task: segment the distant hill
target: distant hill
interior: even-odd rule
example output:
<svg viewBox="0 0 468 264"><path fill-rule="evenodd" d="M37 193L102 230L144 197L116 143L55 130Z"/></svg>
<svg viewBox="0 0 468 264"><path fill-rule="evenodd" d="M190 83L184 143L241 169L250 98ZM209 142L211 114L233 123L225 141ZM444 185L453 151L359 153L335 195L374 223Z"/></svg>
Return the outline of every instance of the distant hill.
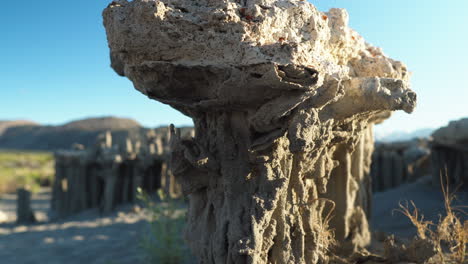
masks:
<svg viewBox="0 0 468 264"><path fill-rule="evenodd" d="M376 132L375 137L376 141L383 142L388 142L403 141L410 140L416 138L426 138L430 136L436 129L432 128L422 128L424 129L419 129L411 132L397 131L392 132L387 134L377 133Z"/></svg>
<svg viewBox="0 0 468 264"><path fill-rule="evenodd" d="M141 128L141 125L137 121L130 119L121 118L113 117L103 117L99 118L92 118L74 121L71 122L64 125L63 126L64 129L74 129L87 131L106 130L125 130L130 129Z"/></svg>
<svg viewBox="0 0 468 264"><path fill-rule="evenodd" d="M12 121L0 121L0 136L2 136L3 132L9 128L11 127L24 126L30 126L39 125L36 123L31 121L23 120L14 120Z"/></svg>
<svg viewBox="0 0 468 264"><path fill-rule="evenodd" d="M74 121L60 126L44 126L28 121L0 121L0 149L38 150L47 150L51 151L59 149L69 149L73 144L78 143L87 146L92 146L96 141L96 137L101 133L110 130L116 143L122 143L127 136L134 140L139 140L148 129L143 127L137 122L131 119L118 118L114 117L103 117L101 118L93 118Z"/></svg>

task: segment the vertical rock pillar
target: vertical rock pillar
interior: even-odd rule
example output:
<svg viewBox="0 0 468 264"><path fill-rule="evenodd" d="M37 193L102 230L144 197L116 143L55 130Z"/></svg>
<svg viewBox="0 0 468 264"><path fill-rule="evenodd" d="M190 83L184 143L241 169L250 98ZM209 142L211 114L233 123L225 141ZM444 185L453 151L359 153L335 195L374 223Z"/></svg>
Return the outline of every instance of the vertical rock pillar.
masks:
<svg viewBox="0 0 468 264"><path fill-rule="evenodd" d="M439 128L432 134L433 140L431 143L432 168L433 184L438 187L441 183L445 185L450 184L464 189L468 189L468 118L464 118L456 121L451 121L447 126Z"/></svg>
<svg viewBox="0 0 468 264"><path fill-rule="evenodd" d="M373 140L371 136L373 124L388 118L391 111L400 109L410 113L415 106L416 94L409 89L407 70L404 64L386 57L381 50L366 43L360 35L347 26L348 16L345 10L335 8L323 14L307 1L248 0L196 1L135 0L112 2L103 14L110 49L111 65L117 73L130 79L137 90L151 98L169 105L194 119L195 135L192 139L182 139L179 132L173 129L171 167L190 203L186 235L190 247L201 263L317 263L325 261L334 229L341 244L352 249L366 245L369 241L367 218L370 201L370 187L369 170ZM328 224L328 216L334 207L334 220Z"/></svg>
<svg viewBox="0 0 468 264"><path fill-rule="evenodd" d="M16 222L19 224L28 224L36 222L36 219L33 211L31 207L31 192L23 188L19 188L18 190L17 188L17 218Z"/></svg>

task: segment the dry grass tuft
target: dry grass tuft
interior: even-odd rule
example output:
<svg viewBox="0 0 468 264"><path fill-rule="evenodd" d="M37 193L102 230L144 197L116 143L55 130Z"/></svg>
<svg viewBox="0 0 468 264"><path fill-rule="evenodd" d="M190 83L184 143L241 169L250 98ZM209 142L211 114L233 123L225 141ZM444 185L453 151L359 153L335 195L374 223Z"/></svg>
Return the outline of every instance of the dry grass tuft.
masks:
<svg viewBox="0 0 468 264"><path fill-rule="evenodd" d="M333 216L333 214L336 204L331 200L323 198L318 198L317 201L319 201L319 212L324 212L327 202L331 207L323 218L318 217L318 221L314 222L314 226L318 232L318 241L317 245L322 246L325 251L329 250L331 246L338 244L335 238L334 230L330 228L329 222Z"/></svg>
<svg viewBox="0 0 468 264"><path fill-rule="evenodd" d="M431 240L435 244L440 258L443 262L458 263L467 263L468 221L462 222L460 215L463 214L467 214L462 210L467 206L453 206L453 201L456 199L455 192L450 192L449 184L444 184L443 179L441 174L441 183L445 207L445 216L440 216L438 223L424 220L424 216L419 211L413 201L410 201L412 208L411 210L407 203L404 205L400 203L400 209L396 210L406 215L417 229L418 237L423 240ZM445 182L448 183L448 177L446 173L446 177Z"/></svg>
<svg viewBox="0 0 468 264"><path fill-rule="evenodd" d="M409 219L416 228L417 230L418 237L422 238L420 239L425 239L430 238L434 236L434 232L432 231L430 227L434 225L431 221L425 221L423 215L420 215L420 213L413 201L410 201L412 209L411 211L410 207L407 201L406 201L404 205L401 202L399 205L400 209L397 210L409 218Z"/></svg>

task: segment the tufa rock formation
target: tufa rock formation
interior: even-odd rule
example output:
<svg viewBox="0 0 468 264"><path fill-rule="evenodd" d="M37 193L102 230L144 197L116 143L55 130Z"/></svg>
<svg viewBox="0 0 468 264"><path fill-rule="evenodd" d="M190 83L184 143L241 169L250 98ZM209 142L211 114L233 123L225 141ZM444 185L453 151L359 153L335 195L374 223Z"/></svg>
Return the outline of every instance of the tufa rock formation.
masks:
<svg viewBox="0 0 468 264"><path fill-rule="evenodd" d="M430 152L427 139L416 139L414 140L388 143L376 143L372 157L371 174L373 191L378 192L397 187L404 184L413 182L422 177L431 174Z"/></svg>
<svg viewBox="0 0 468 264"><path fill-rule="evenodd" d="M17 218L16 220L17 224L31 224L36 222L36 220L34 212L31 207L31 193L30 191L23 188L19 188L18 190L17 188L17 206L16 210Z"/></svg>
<svg viewBox="0 0 468 264"><path fill-rule="evenodd" d="M444 181L446 175L450 184L454 184L455 186L462 185L463 188L467 189L468 177L468 117L457 121L453 121L448 124L448 126L440 128L432 134L433 140L431 144L432 167L433 183L437 185L441 184L441 174Z"/></svg>
<svg viewBox="0 0 468 264"><path fill-rule="evenodd" d="M82 145L77 145L74 150L60 151L55 152L55 167L56 173L53 186L53 194L51 205L56 217L64 217L91 208L98 208L105 213L111 212L115 205L128 202L135 202L137 198L137 188L141 187L145 192L153 192L161 187L170 197L177 197L181 195L180 185L176 181L168 166L168 138L150 131L146 137L146 144L143 145L139 142L132 143L129 139L124 147L112 144L112 137L110 132L101 135L93 148L84 149Z"/></svg>
<svg viewBox="0 0 468 264"><path fill-rule="evenodd" d="M103 14L110 49L111 65L117 73L130 79L136 88L150 98L167 104L193 118L195 126L195 138L188 140L181 139L177 131L173 131L171 164L173 170L190 202L186 237L193 252L201 263L316 263L326 261L333 230L344 251L367 245L370 239L367 218L369 214L371 187L369 174L373 144L372 128L374 123L383 121L394 110L413 111L417 95L408 88L408 73L404 64L386 57L380 49L367 44L361 36L347 26L348 16L345 10L335 8L323 14L307 1L250 0L246 1L222 0L135 0L112 2ZM329 224L330 213L334 216Z"/></svg>

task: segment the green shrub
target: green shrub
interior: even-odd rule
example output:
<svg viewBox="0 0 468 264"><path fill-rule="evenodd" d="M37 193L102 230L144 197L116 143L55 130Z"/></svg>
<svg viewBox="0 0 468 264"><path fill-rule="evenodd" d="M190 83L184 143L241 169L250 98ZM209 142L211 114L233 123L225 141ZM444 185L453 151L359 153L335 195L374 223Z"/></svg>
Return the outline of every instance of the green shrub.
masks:
<svg viewBox="0 0 468 264"><path fill-rule="evenodd" d="M40 186L50 184L54 175L54 162L52 153L40 152L6 151L0 151L0 193L15 192L18 187L26 187L34 191L40 190Z"/></svg>
<svg viewBox="0 0 468 264"><path fill-rule="evenodd" d="M141 242L141 246L145 255L145 260L147 263L170 264L175 264L186 263L188 260L188 250L182 237L182 233L185 225L185 214L186 210L183 201L179 199L174 199L166 196L162 190L159 190L157 194L160 201L156 203L149 195L145 193L139 188L138 191L138 197L145 205L150 214L150 219L149 232L144 234Z"/></svg>

